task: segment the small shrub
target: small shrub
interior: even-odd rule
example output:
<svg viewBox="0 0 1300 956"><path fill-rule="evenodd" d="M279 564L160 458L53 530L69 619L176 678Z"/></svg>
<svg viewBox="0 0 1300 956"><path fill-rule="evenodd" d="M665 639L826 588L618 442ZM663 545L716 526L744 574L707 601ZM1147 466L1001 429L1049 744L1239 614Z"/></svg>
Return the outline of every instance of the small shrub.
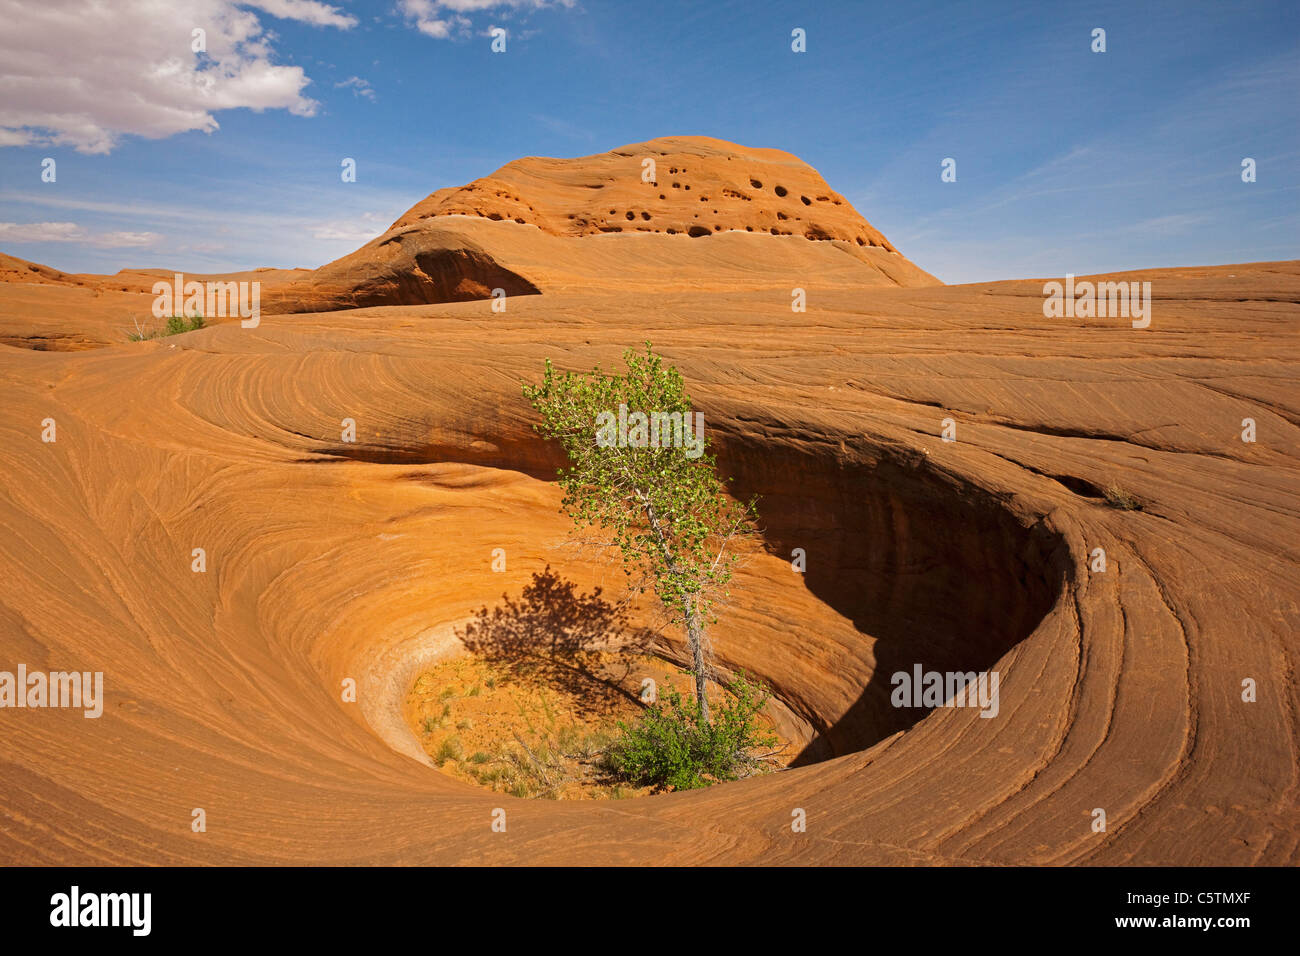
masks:
<svg viewBox="0 0 1300 956"><path fill-rule="evenodd" d="M463 757L463 750L460 740L453 735L448 737L442 741L433 756L434 762L440 766L447 761L460 761Z"/></svg>
<svg viewBox="0 0 1300 956"><path fill-rule="evenodd" d="M613 743L606 755L611 769L636 785L675 790L694 789L750 775L758 769L758 761L750 752L756 748L774 746L777 738L762 731L757 715L771 695L766 687L748 680L742 673L727 688L731 698L721 705L711 722L701 720L701 709L696 698L684 700L677 690L668 689L657 703L649 705L636 725L618 724L624 735ZM671 688L670 679L665 676L665 686Z"/></svg>
<svg viewBox="0 0 1300 956"><path fill-rule="evenodd" d="M1137 499L1122 489L1118 485L1112 484L1104 492L1106 502L1112 507L1128 511L1141 510L1141 504Z"/></svg>
<svg viewBox="0 0 1300 956"><path fill-rule="evenodd" d="M182 315L174 315L168 318L163 329L152 329L147 325L141 325L138 319L134 320L135 329L127 334L128 340L133 342L150 340L204 328L206 323L203 317L197 313L189 319Z"/></svg>

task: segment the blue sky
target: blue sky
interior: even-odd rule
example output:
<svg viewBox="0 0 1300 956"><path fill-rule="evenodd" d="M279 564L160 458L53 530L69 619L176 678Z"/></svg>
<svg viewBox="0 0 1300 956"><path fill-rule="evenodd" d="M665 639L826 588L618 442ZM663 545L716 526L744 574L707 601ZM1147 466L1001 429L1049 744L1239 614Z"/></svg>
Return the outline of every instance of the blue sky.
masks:
<svg viewBox="0 0 1300 956"><path fill-rule="evenodd" d="M838 3L419 0L256 0L174 0L165 16L133 0L97 8L93 0L0 0L0 251L72 271L112 272L124 267L174 267L197 271L321 265L358 247L432 190L471 181L522 155L579 156L664 135L696 134L789 150L813 165L909 258L948 283L1300 257L1300 5L1293 3ZM208 55L191 52L191 26L207 26ZM490 28L507 30L506 53L491 53ZM940 182L941 160L956 159L957 182ZM357 160L357 182L339 179L343 157ZM1241 182L1242 158L1257 160L1257 182ZM791 52L790 33L806 30L807 53ZM45 157L56 160L56 182L40 181ZM1106 30L1106 53L1090 51L1096 27Z"/></svg>

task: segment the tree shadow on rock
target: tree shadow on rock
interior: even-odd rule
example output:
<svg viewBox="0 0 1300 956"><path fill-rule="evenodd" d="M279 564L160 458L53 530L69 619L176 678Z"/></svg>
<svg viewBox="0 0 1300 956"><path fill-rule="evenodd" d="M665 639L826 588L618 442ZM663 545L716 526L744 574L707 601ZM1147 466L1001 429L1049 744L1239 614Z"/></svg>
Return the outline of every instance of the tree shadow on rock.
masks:
<svg viewBox="0 0 1300 956"><path fill-rule="evenodd" d="M622 699L637 700L637 695L624 686L636 658L626 607L603 599L600 586L589 593L580 593L575 582L563 578L549 567L535 574L517 599L502 594L502 603L494 608L482 607L458 636L469 651L496 667L506 678L519 682L547 684L571 695L580 714L598 713Z"/></svg>

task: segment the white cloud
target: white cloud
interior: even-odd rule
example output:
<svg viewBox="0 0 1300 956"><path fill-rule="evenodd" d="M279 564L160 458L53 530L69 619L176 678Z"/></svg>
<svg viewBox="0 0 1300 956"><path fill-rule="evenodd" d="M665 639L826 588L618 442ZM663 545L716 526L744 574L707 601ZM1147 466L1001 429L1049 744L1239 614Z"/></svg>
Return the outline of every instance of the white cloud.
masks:
<svg viewBox="0 0 1300 956"><path fill-rule="evenodd" d="M162 238L158 233L117 231L92 234L75 222L12 223L0 221L0 241L7 244L53 242L74 242L87 245L112 248L145 246L153 244Z"/></svg>
<svg viewBox="0 0 1300 956"><path fill-rule="evenodd" d="M538 9L551 5L558 5L548 0L434 0L436 6L463 13L510 8L523 8ZM570 8L573 4L572 0L558 0L558 4Z"/></svg>
<svg viewBox="0 0 1300 956"><path fill-rule="evenodd" d="M323 240L332 240L365 243L384 233L392 220L377 213L369 212L361 215L357 221L349 222L332 222L319 224L312 231L312 238Z"/></svg>
<svg viewBox="0 0 1300 956"><path fill-rule="evenodd" d="M435 38L447 38L450 34L450 22L436 19L422 19L417 22L417 29L425 34Z"/></svg>
<svg viewBox="0 0 1300 956"><path fill-rule="evenodd" d="M367 80L354 76L346 80L336 83L334 88L352 88L356 96L363 96L373 101L376 97L374 92Z"/></svg>
<svg viewBox="0 0 1300 956"><path fill-rule="evenodd" d="M301 67L273 64L271 44L257 16L233 0L118 0L110 5L88 0L64 0L58 3L0 0L0 146L47 143L70 146L87 153L109 153L123 133L156 139L192 130L211 132L220 127L213 113L228 109L284 109L301 116L314 115L318 103L302 94L310 81ZM278 17L324 26L351 27L356 21L328 5L310 0L244 0L244 4ZM205 51L197 54L192 48L194 29L205 30Z"/></svg>
<svg viewBox="0 0 1300 956"><path fill-rule="evenodd" d="M399 0L398 8L418 31L434 38L445 39L453 35L468 36L472 34L473 22L466 14L488 11L507 14L513 10L536 10L551 6L573 7L575 0Z"/></svg>
<svg viewBox="0 0 1300 956"><path fill-rule="evenodd" d="M358 24L356 19L334 7L312 0L241 0L243 5L258 8L275 17L300 21L319 26L329 26L347 29Z"/></svg>

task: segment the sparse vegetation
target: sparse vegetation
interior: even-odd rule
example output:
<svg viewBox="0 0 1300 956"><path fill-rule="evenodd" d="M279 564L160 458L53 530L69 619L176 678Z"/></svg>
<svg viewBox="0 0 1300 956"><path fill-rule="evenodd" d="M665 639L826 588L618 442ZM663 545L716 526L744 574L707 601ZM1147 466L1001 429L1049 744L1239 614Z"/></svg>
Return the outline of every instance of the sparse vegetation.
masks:
<svg viewBox="0 0 1300 956"><path fill-rule="evenodd" d="M182 315L174 315L168 318L162 329L152 329L148 324L142 325L138 319L134 320L135 327L134 331L128 332L128 341L145 341L196 330L203 328L206 324L202 314L196 314L188 318Z"/></svg>
<svg viewBox="0 0 1300 956"><path fill-rule="evenodd" d="M459 738L453 735L446 738L441 742L433 755L434 762L441 765L449 761L460 761L463 757L463 749Z"/></svg>
<svg viewBox="0 0 1300 956"><path fill-rule="evenodd" d="M578 685L553 684L547 671L515 672L474 655L441 663L417 678L407 703L408 717L432 763L446 774L512 796L551 799L619 799L739 777L783 763L757 750L770 745L772 739L757 716L767 692L751 682L740 686L726 702L715 684L711 696L719 711L712 724L700 726L696 709L680 697L691 698L692 674L647 657L631 667L615 666L604 691L591 681ZM653 720L637 699L640 676L652 659L671 671L660 688L675 688L669 698L678 700L677 713L689 715L677 737L687 741L685 759L671 760L673 773L642 772L629 755L620 764L610 757L616 752L630 752L634 745L623 743L630 731L638 741L650 733L638 729ZM612 656L599 663L601 674L611 674Z"/></svg>
<svg viewBox="0 0 1300 956"><path fill-rule="evenodd" d="M730 697L717 708L712 720L706 720L697 700L684 698L665 680L666 691L663 700L649 705L636 724L619 723L623 736L610 747L607 757L610 768L635 785L674 790L694 789L758 773L763 757L754 751L775 746L777 738L763 729L757 715L770 696L768 688L740 674L726 686Z"/></svg>
<svg viewBox="0 0 1300 956"><path fill-rule="evenodd" d="M548 727L535 729L527 740L516 732L514 742L498 747L494 755L480 750L459 769L477 782L494 790L520 797L560 798L568 787L587 775L602 773L598 759L609 745L610 734L602 730L585 730L573 724L558 724L551 722Z"/></svg>
<svg viewBox="0 0 1300 956"><path fill-rule="evenodd" d="M1112 484L1105 489L1104 496L1107 503L1112 507L1122 510L1130 511L1141 510L1141 503L1133 496L1115 484Z"/></svg>

